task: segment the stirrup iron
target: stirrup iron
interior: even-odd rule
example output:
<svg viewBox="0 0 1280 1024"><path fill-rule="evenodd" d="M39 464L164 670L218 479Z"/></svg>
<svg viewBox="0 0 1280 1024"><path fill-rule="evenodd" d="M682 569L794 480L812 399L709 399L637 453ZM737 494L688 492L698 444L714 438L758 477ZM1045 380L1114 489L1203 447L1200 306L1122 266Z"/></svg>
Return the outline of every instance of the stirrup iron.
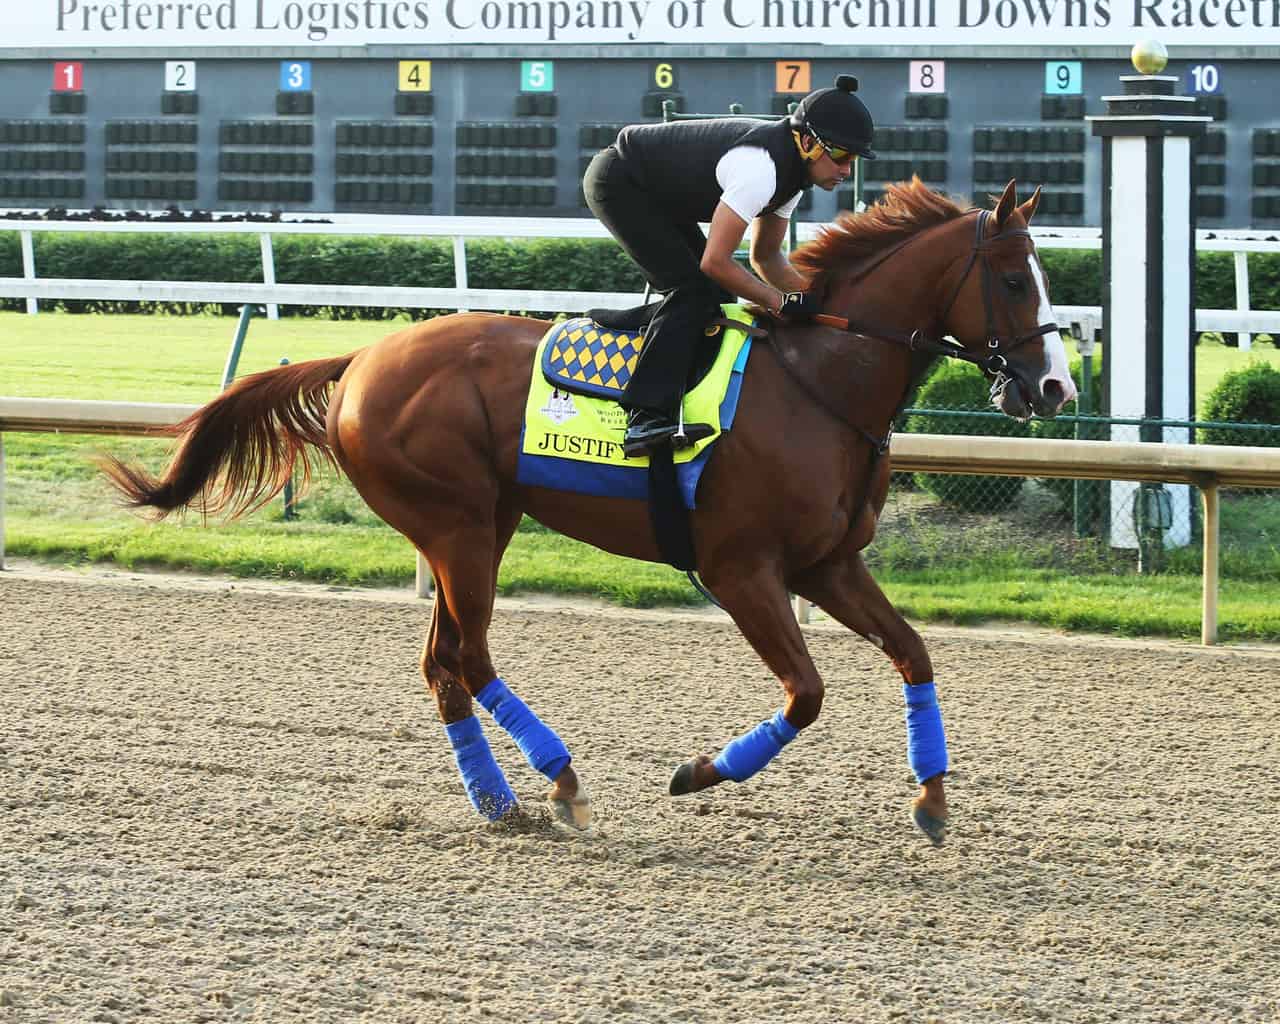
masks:
<svg viewBox="0 0 1280 1024"><path fill-rule="evenodd" d="M677 428L675 433L670 440L673 450L680 450L691 447L715 433L715 428L710 424L703 423L691 424L686 428L683 403L685 396L682 392L678 403Z"/></svg>

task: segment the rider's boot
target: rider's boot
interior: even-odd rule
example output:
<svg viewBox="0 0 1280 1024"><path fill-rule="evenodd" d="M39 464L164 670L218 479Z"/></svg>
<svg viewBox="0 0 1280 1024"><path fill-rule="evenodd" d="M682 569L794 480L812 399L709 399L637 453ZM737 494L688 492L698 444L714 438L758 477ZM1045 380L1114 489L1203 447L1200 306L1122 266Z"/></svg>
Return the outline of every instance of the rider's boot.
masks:
<svg viewBox="0 0 1280 1024"><path fill-rule="evenodd" d="M643 408L635 408L629 411L627 428L623 441L623 453L628 458L645 456L653 449L669 442L680 428L670 415L662 411Z"/></svg>

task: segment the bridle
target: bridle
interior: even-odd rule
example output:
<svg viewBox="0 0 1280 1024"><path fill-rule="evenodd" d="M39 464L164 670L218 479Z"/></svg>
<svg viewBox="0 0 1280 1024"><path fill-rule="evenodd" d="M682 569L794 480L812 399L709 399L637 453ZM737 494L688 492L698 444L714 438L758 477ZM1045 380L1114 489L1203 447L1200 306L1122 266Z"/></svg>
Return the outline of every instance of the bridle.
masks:
<svg viewBox="0 0 1280 1024"><path fill-rule="evenodd" d="M992 396L1001 392L1013 378L1007 357L1008 353L1030 340L1060 330L1056 323L1039 324L1035 329L1006 338L1000 336L996 318L993 290L994 271L989 260L994 244L1005 239L1031 236L1028 228L1005 229L988 238L984 237L992 212L977 209L974 241L968 259L947 303L935 323L940 329L976 263L980 266L985 317L985 333L988 351L981 355L972 353L960 342L947 340L939 331L931 334L927 328L908 331L824 313L814 315L814 323L855 334L905 345L909 350L970 362L993 379ZM789 372L803 390L831 415L866 438L880 456L887 452L892 435L892 424L901 410L891 419L889 431L882 439L849 420L843 412L833 407L819 392L812 388L790 363L791 353L774 344L773 348L783 368ZM901 250L931 233L926 231L910 236L861 266L847 281L861 280Z"/></svg>
<svg viewBox="0 0 1280 1024"><path fill-rule="evenodd" d="M936 321L939 326L945 322L975 264L979 263L986 324L985 330L988 352L982 355L974 354L958 342L949 341L939 333L930 334L926 328L908 331L871 324L828 314L818 314L814 319L816 323L853 333L903 344L913 351L925 352L972 363L989 376L1002 377L1009 366L1007 355L1025 342L1060 330L1056 323L1041 324L1027 332L1002 339L998 329L993 292L994 271L988 258L996 242L1010 238L1031 236L1028 228L1009 228L986 239L985 235L992 211L978 210L976 214L975 237L968 259L948 301ZM924 232L904 240L859 269L853 280L863 278L898 252L928 233Z"/></svg>

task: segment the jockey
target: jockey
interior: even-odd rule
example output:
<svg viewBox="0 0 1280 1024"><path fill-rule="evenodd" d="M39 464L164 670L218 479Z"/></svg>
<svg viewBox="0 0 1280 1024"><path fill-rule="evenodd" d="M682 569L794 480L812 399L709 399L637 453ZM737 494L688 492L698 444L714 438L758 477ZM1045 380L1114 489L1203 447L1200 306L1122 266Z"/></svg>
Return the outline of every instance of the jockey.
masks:
<svg viewBox="0 0 1280 1024"><path fill-rule="evenodd" d="M677 431L676 418L698 339L707 322L718 314L720 304L739 296L792 322L808 322L819 309L819 298L805 291L806 279L792 266L782 248L789 221L803 191L815 185L829 191L851 176L857 157L872 158L873 120L856 94L857 80L851 75L839 75L833 88L819 89L804 98L790 117L775 121L733 118L634 125L623 128L614 144L594 156L583 177L587 205L643 271L654 290L665 295L647 331L640 358L620 402L629 412L623 451L633 457L668 442ZM758 279L734 260L734 254L753 220L750 260ZM703 236L699 222L710 222L709 236Z"/></svg>

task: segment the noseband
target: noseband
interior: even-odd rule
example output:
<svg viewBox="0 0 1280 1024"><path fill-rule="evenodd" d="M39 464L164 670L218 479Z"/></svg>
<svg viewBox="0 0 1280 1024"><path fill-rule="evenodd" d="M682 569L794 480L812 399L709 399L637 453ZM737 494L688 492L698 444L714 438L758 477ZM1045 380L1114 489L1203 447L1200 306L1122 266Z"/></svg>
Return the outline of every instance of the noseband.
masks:
<svg viewBox="0 0 1280 1024"><path fill-rule="evenodd" d="M815 317L815 322L850 332L904 344L913 351L920 351L973 363L987 375L999 377L1008 369L1007 353L1030 340L1059 330L1057 323L1040 324L1033 330L1002 339L997 325L993 291L994 271L988 258L996 242L1013 237L1031 237L1027 228L1005 230L986 239L985 234L992 211L978 210L974 242L963 271L949 299L937 320L939 326L946 320L975 264L979 262L986 324L985 334L989 351L984 356L971 353L961 344L921 329L909 332L854 321L848 318L822 314ZM861 278L921 236L913 235L862 268L856 276Z"/></svg>

